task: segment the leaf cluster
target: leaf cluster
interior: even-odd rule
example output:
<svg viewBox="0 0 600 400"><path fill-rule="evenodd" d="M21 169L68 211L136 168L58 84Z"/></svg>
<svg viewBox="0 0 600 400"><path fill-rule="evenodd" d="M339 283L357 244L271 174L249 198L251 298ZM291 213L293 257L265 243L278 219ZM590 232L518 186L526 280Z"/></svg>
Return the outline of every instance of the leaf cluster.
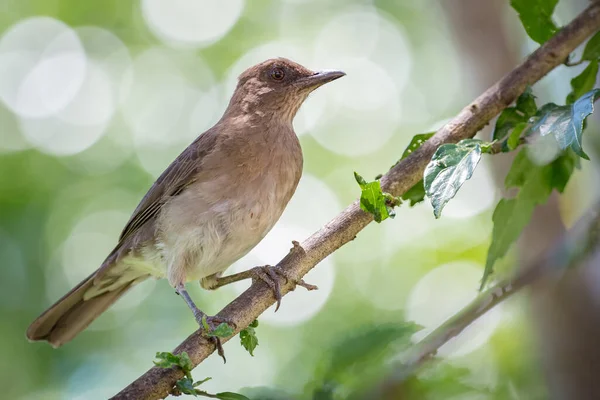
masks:
<svg viewBox="0 0 600 400"><path fill-rule="evenodd" d="M517 193L514 197L501 199L497 205L492 217L494 225L484 273L481 285L482 289L493 270L494 264L506 254L531 219L535 207L545 203L553 191L563 192L574 170L580 166L580 159L590 159L583 149L582 140L587 118L594 110L593 104L600 96L600 89L594 89L600 61L600 32L588 41L579 64L588 63L579 75L571 80L571 90L563 105L548 103L538 108L533 90L529 86L516 101L514 106L507 108L498 116L490 143L475 139L467 139L455 144L445 144L439 147L425 169L423 183L424 191L431 202L435 217L439 218L444 207L456 194L465 181L470 179L483 153L510 152L525 144L515 158L505 181L506 189L514 189ZM518 14L528 35L541 45L559 30L551 17L558 0L511 0L511 4ZM540 162L530 156L544 140L557 149L558 154L550 161ZM417 135L409 147L416 141L420 141L422 135Z"/></svg>
<svg viewBox="0 0 600 400"><path fill-rule="evenodd" d="M194 381L190 372L194 367L187 353L183 352L179 354L175 354L168 352L157 352L155 357L158 361L154 361L155 366L162 368L178 368L182 369L185 375L183 378L176 381L174 390L182 394L215 398L223 400L249 400L247 397L237 393L229 392L222 392L214 394L198 389L202 384L213 378L209 377L198 381Z"/></svg>

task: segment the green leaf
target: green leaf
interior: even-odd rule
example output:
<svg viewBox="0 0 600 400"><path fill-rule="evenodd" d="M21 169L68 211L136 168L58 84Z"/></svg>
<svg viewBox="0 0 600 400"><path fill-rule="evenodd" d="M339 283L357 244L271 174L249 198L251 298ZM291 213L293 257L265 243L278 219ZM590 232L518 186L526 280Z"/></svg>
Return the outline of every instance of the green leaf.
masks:
<svg viewBox="0 0 600 400"><path fill-rule="evenodd" d="M212 377L208 377L202 380L198 381L197 381L193 383L193 387L197 387L208 381L212 379Z"/></svg>
<svg viewBox="0 0 600 400"><path fill-rule="evenodd" d="M176 387L182 392L180 393L196 396L198 395L198 392L194 387L192 379L187 377L182 378L177 381L176 382Z"/></svg>
<svg viewBox="0 0 600 400"><path fill-rule="evenodd" d="M169 352L157 352L155 357L160 361L154 361L154 363L157 367L164 368L170 368L176 366L181 368L184 372L188 373L193 369L193 365L186 351L178 355L175 355Z"/></svg>
<svg viewBox="0 0 600 400"><path fill-rule="evenodd" d="M585 60L594 61L600 59L600 32L598 32L588 41L586 45L581 59Z"/></svg>
<svg viewBox="0 0 600 400"><path fill-rule="evenodd" d="M412 207L418 203L422 202L425 197L425 192L423 182L423 180L421 180L400 197L402 200L409 201L409 206ZM431 133L418 134L414 136L409 144L404 151L400 160L405 159L409 155L420 147L421 147L423 143L433 136L437 132L429 132Z"/></svg>
<svg viewBox="0 0 600 400"><path fill-rule="evenodd" d="M515 107L510 107L503 110L496 122L495 128L492 136L493 140L500 140L507 136L509 132L513 129L520 123L527 121L527 117L520 113Z"/></svg>
<svg viewBox="0 0 600 400"><path fill-rule="evenodd" d="M527 127L527 123L523 122L515 126L508 139L507 140L506 144L508 151L511 151L515 149L519 146L521 135L526 127Z"/></svg>
<svg viewBox="0 0 600 400"><path fill-rule="evenodd" d="M439 218L442 210L449 200L453 198L464 182L470 178L481 157L481 141L474 139L467 139L455 144L445 144L439 147L424 171L424 185L426 194L430 198L434 211L435 218Z"/></svg>
<svg viewBox="0 0 600 400"><path fill-rule="evenodd" d="M413 207L414 205L423 201L425 196L425 191L424 187L423 180L421 180L412 187L405 193L401 197L402 200L410 202L410 207Z"/></svg>
<svg viewBox="0 0 600 400"><path fill-rule="evenodd" d="M431 133L418 134L414 136L411 140L411 141L404 151L400 160L404 159L413 152L417 149L422 146L423 143L430 138L436 133L434 132L429 132Z"/></svg>
<svg viewBox="0 0 600 400"><path fill-rule="evenodd" d="M530 133L537 132L542 136L552 134L556 139L560 148L564 150L571 147L576 154L585 159L589 159L582 148L582 138L584 123L585 119L593 112L593 103L600 94L600 89L596 89L586 93L571 105L563 106L549 105L545 106L542 110L546 111L531 128Z"/></svg>
<svg viewBox="0 0 600 400"><path fill-rule="evenodd" d="M249 398L243 395L237 393L231 392L223 392L215 394L216 398L223 400L250 400Z"/></svg>
<svg viewBox="0 0 600 400"><path fill-rule="evenodd" d="M179 357L169 352L157 352L155 357L160 361L153 361L154 365L161 368L170 368L173 366L179 366Z"/></svg>
<svg viewBox="0 0 600 400"><path fill-rule="evenodd" d="M333 340L329 346L322 349L321 358L317 363L317 367L305 393L312 392L311 399L338 399L355 398L347 394L355 393L380 381L389 366L389 361L410 345L412 335L423 328L411 322L402 322L400 323L386 323L362 326L357 329L347 330L332 338Z"/></svg>
<svg viewBox="0 0 600 400"><path fill-rule="evenodd" d="M481 283L481 290L492 273L495 262L505 256L511 246L519 237L522 231L529 222L536 206L545 203L553 190L563 191L577 163L577 157L569 150L548 165L541 166L532 162L527 155L527 148L523 148L516 156L505 181L506 188L518 187L520 189L516 197L511 199L501 199L492 216L493 224L492 241L489 248L484 273Z"/></svg>
<svg viewBox="0 0 600 400"><path fill-rule="evenodd" d="M249 352L252 357L253 355L253 350L257 347L259 343L253 325L258 327L258 321L256 320L251 324L247 328L242 330L239 335L240 337L241 345Z"/></svg>
<svg viewBox="0 0 600 400"><path fill-rule="evenodd" d="M533 94L531 87L527 87L527 88L519 97L516 102L516 109L524 114L525 118L527 119L534 115L537 111L537 107L535 99L536 98Z"/></svg>
<svg viewBox="0 0 600 400"><path fill-rule="evenodd" d="M581 166L581 159L570 149L551 163L552 170L551 177L551 187L557 190L558 192L563 193L570 178L575 169L579 169Z"/></svg>
<svg viewBox="0 0 600 400"><path fill-rule="evenodd" d="M390 217L394 217L393 207L399 205L400 200L387 193L382 192L379 180L377 180L370 182L366 182L362 176L355 172L354 173L355 178L361 189L360 206L362 210L370 213L374 216L374 220L379 223Z"/></svg>
<svg viewBox="0 0 600 400"><path fill-rule="evenodd" d="M183 370L187 372L191 371L194 367L187 353L188 352L182 352L179 356L179 365Z"/></svg>
<svg viewBox="0 0 600 400"><path fill-rule="evenodd" d="M511 0L509 4L516 10L523 25L529 37L538 43L542 44L555 34L558 29L551 17L558 0Z"/></svg>
<svg viewBox="0 0 600 400"><path fill-rule="evenodd" d="M257 328L259 326L259 322L258 320L254 320L253 322L249 324L249 327L253 328Z"/></svg>
<svg viewBox="0 0 600 400"><path fill-rule="evenodd" d="M596 78L598 73L598 62L599 61L595 60L590 62L588 66L577 76L571 80L571 84L572 90L568 95L566 100L567 104L571 104L575 102L575 100L579 98L594 88L596 82Z"/></svg>
<svg viewBox="0 0 600 400"><path fill-rule="evenodd" d="M234 331L229 324L225 323L221 323L221 324L217 326L214 330L208 333L209 336L213 337L217 337L224 338L233 335Z"/></svg>

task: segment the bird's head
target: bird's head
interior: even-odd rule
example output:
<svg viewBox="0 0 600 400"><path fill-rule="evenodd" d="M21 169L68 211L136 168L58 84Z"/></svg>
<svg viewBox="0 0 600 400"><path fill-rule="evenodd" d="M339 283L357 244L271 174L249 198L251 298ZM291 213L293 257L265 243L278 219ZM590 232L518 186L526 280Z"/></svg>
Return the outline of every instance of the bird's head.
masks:
<svg viewBox="0 0 600 400"><path fill-rule="evenodd" d="M228 111L234 111L255 117L281 118L282 120L291 122L302 103L312 91L324 84L344 76L345 72L337 71L325 71L315 72L299 64L284 58L277 58L268 60L249 68L239 76L236 89L229 106Z"/></svg>

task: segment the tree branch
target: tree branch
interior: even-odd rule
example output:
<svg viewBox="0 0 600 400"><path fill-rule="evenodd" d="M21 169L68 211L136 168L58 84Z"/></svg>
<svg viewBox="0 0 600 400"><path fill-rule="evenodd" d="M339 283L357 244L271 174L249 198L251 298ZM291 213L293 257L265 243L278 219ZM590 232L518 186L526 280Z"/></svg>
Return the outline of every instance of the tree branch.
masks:
<svg viewBox="0 0 600 400"><path fill-rule="evenodd" d="M374 397L379 398L386 398L384 393L394 393L403 382L415 373L426 361L435 356L440 347L459 334L477 319L521 289L544 277L563 273L569 268L577 265L591 256L600 246L600 203L597 203L554 247L542 257L525 267L520 269L513 278L498 283L480 295L420 341L414 345L402 356L402 360L393 369L392 374L385 379L378 389L369 392L370 394L377 393Z"/></svg>
<svg viewBox="0 0 600 400"><path fill-rule="evenodd" d="M383 190L396 196L403 194L422 178L423 171L436 149L442 144L455 142L472 137L523 92L528 85L533 85L549 72L565 61L571 52L587 38L600 29L600 3L593 3L569 24L533 53L519 66L494 85L463 110L411 155L394 166L381 180ZM319 262L345 244L354 239L359 232L372 221L372 215L363 212L356 200L321 229L312 235L296 248L278 264L292 276L300 279ZM218 316L233 321L239 330L247 326L275 302L272 292L264 283L256 282L221 311ZM159 399L167 396L177 380L183 377L183 371L176 369L165 369L153 367L116 395L113 399ZM214 345L196 331L175 349L174 353L187 352L195 366L208 357L214 350ZM281 281L282 296L292 290L292 284Z"/></svg>

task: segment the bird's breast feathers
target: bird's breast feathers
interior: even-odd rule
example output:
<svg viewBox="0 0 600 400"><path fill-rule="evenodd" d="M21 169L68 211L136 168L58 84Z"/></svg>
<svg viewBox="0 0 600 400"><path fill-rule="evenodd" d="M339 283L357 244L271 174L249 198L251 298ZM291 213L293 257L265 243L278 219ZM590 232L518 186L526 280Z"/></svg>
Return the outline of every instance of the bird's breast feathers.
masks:
<svg viewBox="0 0 600 400"><path fill-rule="evenodd" d="M158 247L165 262L167 275L172 284L179 280L188 281L198 280L206 276L223 271L259 243L279 219L296 188L302 168L301 163L282 163L276 166L270 165L259 174L252 176L243 173L244 166L238 167L243 170L209 179L198 180L192 184L182 193L172 199L163 209L158 221L159 237Z"/></svg>

